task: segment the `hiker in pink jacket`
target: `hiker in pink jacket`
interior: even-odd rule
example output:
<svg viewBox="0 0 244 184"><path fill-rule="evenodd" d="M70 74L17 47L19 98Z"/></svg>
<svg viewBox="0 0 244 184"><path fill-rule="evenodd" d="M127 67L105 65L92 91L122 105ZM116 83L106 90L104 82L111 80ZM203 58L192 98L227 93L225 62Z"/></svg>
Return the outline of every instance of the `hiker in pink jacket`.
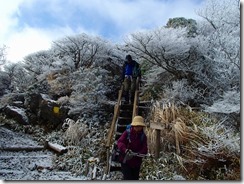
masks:
<svg viewBox="0 0 244 184"><path fill-rule="evenodd" d="M122 153L120 159L122 172L124 177L123 179L126 180L138 180L139 178L140 167L142 162L142 157L136 156L131 155L132 151L134 153L143 154L147 154L148 150L147 143L147 138L143 130L143 127L145 127L144 118L140 116L135 116L132 121L130 131L124 131L120 138L118 140L117 145L119 149Z"/></svg>

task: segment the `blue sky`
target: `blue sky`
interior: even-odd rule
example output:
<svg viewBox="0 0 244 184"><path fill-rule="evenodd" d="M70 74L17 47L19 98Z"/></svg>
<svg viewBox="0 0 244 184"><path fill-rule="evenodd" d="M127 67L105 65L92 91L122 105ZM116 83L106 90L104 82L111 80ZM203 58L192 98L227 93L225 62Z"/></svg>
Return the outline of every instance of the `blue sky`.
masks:
<svg viewBox="0 0 244 184"><path fill-rule="evenodd" d="M5 45L8 47L7 52L7 59L14 62L22 60L23 57L31 53L41 50L49 49L51 45L52 41L62 38L66 36L70 36L81 33L85 33L91 35L95 35L110 40L115 43L122 42L124 37L129 34L140 30L151 29L166 25L169 18L180 17L200 19L195 12L200 8L205 0L0 0L0 46Z"/></svg>

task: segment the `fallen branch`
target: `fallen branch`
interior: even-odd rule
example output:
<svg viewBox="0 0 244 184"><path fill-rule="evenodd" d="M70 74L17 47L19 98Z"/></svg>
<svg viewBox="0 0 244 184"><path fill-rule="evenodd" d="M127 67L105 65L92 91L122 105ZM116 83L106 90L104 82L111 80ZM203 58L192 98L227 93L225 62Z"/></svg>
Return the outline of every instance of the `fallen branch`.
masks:
<svg viewBox="0 0 244 184"><path fill-rule="evenodd" d="M68 151L66 147L63 147L63 146L56 143L51 143L47 141L46 140L46 144L45 147L48 148L49 148L57 152L62 154L63 153L67 153L67 151Z"/></svg>

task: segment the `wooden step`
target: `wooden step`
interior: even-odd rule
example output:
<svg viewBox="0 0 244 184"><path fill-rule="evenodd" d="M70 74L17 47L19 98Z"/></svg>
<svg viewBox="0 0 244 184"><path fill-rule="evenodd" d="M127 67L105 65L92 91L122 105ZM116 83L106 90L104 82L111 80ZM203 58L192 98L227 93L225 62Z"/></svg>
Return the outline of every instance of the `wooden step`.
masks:
<svg viewBox="0 0 244 184"><path fill-rule="evenodd" d="M122 134L123 133L116 132L115 135L115 140L117 141L120 137Z"/></svg>
<svg viewBox="0 0 244 184"><path fill-rule="evenodd" d="M145 109L150 110L151 107L147 106L143 106L141 105L137 107L140 109Z"/></svg>
<svg viewBox="0 0 244 184"><path fill-rule="evenodd" d="M131 110L127 110L125 108L124 110L120 110L120 116L123 117L132 117L133 112Z"/></svg>
<svg viewBox="0 0 244 184"><path fill-rule="evenodd" d="M117 125L127 125L131 123L132 121L132 117L119 117L117 123Z"/></svg>
<svg viewBox="0 0 244 184"><path fill-rule="evenodd" d="M119 171L121 171L121 166L110 166L110 172Z"/></svg>
<svg viewBox="0 0 244 184"><path fill-rule="evenodd" d="M115 135L117 135L121 136L123 132L115 132Z"/></svg>
<svg viewBox="0 0 244 184"><path fill-rule="evenodd" d="M118 123L116 131L122 133L126 130L126 126L128 125L119 125Z"/></svg>
<svg viewBox="0 0 244 184"><path fill-rule="evenodd" d="M151 106L152 102L150 101L139 101L139 106Z"/></svg>
<svg viewBox="0 0 244 184"><path fill-rule="evenodd" d="M122 104L120 107L121 110L128 110L133 111L133 105L131 104Z"/></svg>

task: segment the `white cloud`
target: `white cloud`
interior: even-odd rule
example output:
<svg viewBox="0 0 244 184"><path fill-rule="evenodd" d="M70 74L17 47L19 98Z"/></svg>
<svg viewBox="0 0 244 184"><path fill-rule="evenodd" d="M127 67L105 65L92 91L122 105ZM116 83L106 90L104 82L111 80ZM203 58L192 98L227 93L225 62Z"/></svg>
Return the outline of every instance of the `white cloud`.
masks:
<svg viewBox="0 0 244 184"><path fill-rule="evenodd" d="M18 5L21 1L16 0L14 3L10 1L7 1L1 0L0 5L0 38L1 44L2 44L1 42L4 41L4 37L5 39L10 30L8 29L12 27L16 24L17 20L11 17L12 13L18 10Z"/></svg>
<svg viewBox="0 0 244 184"><path fill-rule="evenodd" d="M25 56L29 54L37 51L46 48L48 49L50 46L50 39L43 31L35 29L30 28L26 28L20 32L14 33L7 41L7 45L8 47L7 52L7 56L8 60L15 62L19 61L20 60Z"/></svg>
<svg viewBox="0 0 244 184"><path fill-rule="evenodd" d="M180 16L188 18L194 18L198 16L193 12L198 5L194 3L194 0L177 0L173 1L163 0L132 0L134 1L126 0L64 0L42 0L42 6L38 6L41 1L35 0L0 0L0 46L5 45L9 48L7 51L7 60L14 61L18 61L23 59L23 57L36 51L48 49L53 41L59 38L83 32L94 35L105 34L109 35L116 39L121 40L124 35L140 30L148 28L153 28L165 25L169 18L172 18ZM52 23L52 27L46 27L45 29L41 27L32 27L25 22L27 20L22 20L23 24L19 26L20 22L17 16L12 16L20 13L19 6L20 5L24 6L33 11L37 8L45 8L47 12L56 19L62 22L64 26L58 25L54 22ZM74 22L74 16L83 16L83 12L88 20L84 22ZM104 27L104 19L107 25L110 20L109 28ZM115 27L117 33L110 33ZM70 27L70 25L75 25L77 27ZM85 25L90 22L89 26ZM46 3L47 7L43 7ZM36 17L32 16L34 20ZM79 14L73 14L77 12Z"/></svg>
<svg viewBox="0 0 244 184"><path fill-rule="evenodd" d="M52 41L54 41L63 37L74 34L74 33L71 28L67 27L63 28L57 28L49 30L34 29L29 27L25 27L21 32L17 32L10 37L7 41L7 48L8 46L7 53L7 59L13 62L17 62L21 60L24 57L31 53L33 53L42 50L46 50L50 48L52 43Z"/></svg>

